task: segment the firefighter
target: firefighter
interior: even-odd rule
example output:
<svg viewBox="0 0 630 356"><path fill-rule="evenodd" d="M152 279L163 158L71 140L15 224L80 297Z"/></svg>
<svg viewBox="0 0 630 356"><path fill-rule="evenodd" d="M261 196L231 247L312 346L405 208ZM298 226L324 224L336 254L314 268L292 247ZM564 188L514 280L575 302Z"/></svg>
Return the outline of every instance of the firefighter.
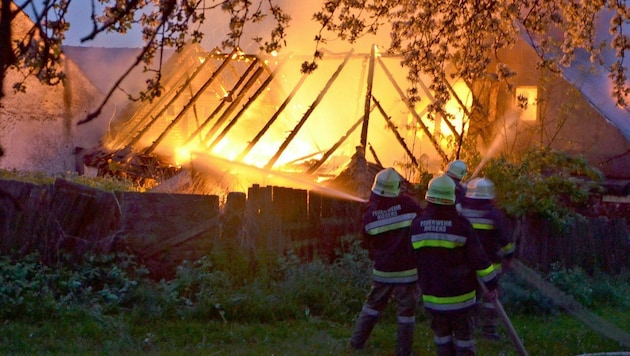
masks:
<svg viewBox="0 0 630 356"><path fill-rule="evenodd" d="M413 221L411 228L411 238L416 257L419 276L419 284L423 294L422 299L424 307L431 317L431 326L438 355L474 355L475 351L473 338L474 328L473 320L477 294L477 283L484 283L488 291L487 298L497 298L497 277L490 259L486 255L469 221L459 214L455 206L455 182L446 175L440 175L430 180L426 194L427 206L422 214Z"/></svg>
<svg viewBox="0 0 630 356"><path fill-rule="evenodd" d="M509 266L514 255L515 247L513 240L507 232L506 225L506 219L502 212L494 205L495 192L494 185L491 181L485 178L474 178L467 182L467 189L465 198L462 204L461 214L470 221L486 253L491 260L498 275L502 274ZM479 321L481 325L482 334L485 338L495 340L500 338L497 332L498 319L498 312L492 302L483 298L479 306Z"/></svg>
<svg viewBox="0 0 630 356"><path fill-rule="evenodd" d="M373 260L372 285L356 321L350 342L352 349L362 349L391 297L395 298L397 306L397 332L396 355L411 355L415 323L415 315L420 295L420 291L417 282L417 272L410 239L409 228L413 219L421 212L421 206L410 197L400 193L400 176L392 167L380 171L375 177L371 191L371 195L363 215L363 235L367 242L370 256Z"/></svg>
<svg viewBox="0 0 630 356"><path fill-rule="evenodd" d="M459 211L461 208L461 203L465 197L466 190L466 186L462 182L463 177L467 174L467 165L463 161L459 160L454 160L449 163L446 168L446 174L453 179L456 185L456 206Z"/></svg>

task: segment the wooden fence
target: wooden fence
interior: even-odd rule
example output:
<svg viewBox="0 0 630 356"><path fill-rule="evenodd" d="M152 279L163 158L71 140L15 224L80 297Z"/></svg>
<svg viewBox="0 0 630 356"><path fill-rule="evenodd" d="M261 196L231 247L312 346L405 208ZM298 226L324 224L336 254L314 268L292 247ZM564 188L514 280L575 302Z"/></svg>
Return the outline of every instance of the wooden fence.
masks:
<svg viewBox="0 0 630 356"><path fill-rule="evenodd" d="M513 232L518 247L517 254L524 262L543 271L549 271L555 263L566 268L579 267L590 273L597 270L610 273L616 273L630 269L630 216L615 216L611 213L611 216L601 216L582 219L577 219L562 229L555 228L547 221L539 217L524 217L515 222Z"/></svg>
<svg viewBox="0 0 630 356"><path fill-rule="evenodd" d="M185 260L195 260L209 253L218 242L234 241L248 253L266 249L282 252L291 249L304 258L311 258L316 255L328 258L332 256L342 236L357 233L362 203L327 197L311 191L287 188L254 186L246 193L229 193L224 206L220 207L219 196L209 195L121 192L108 192L58 179L51 185L40 185L0 179L0 189L5 195L0 210L0 254L23 256L37 251L47 264L58 260L61 253L69 253L79 258L89 252L100 253L118 251L127 251L140 257L155 276L170 276L178 264Z"/></svg>
<svg viewBox="0 0 630 356"><path fill-rule="evenodd" d="M332 198L310 191L280 187L263 187L256 185L249 188L247 193L229 193L222 207L217 196L207 195L120 192L107 192L59 179L52 185L40 185L8 180L0 180L0 254L18 256L38 252L45 262L54 262L64 253L79 258L89 252L127 251L141 258L155 276L170 277L180 261L197 259L209 253L219 243L223 244L227 242L249 255L265 250L284 252L291 249L306 260L315 256L331 260L336 248L343 247L344 236L359 235L362 203ZM565 266L580 266L588 270L600 269L611 273L630 268L630 235L627 215L613 217L600 216L580 221L562 231L556 231L543 219L527 217L514 222L513 233L517 240L519 258L531 265L547 270L556 261Z"/></svg>

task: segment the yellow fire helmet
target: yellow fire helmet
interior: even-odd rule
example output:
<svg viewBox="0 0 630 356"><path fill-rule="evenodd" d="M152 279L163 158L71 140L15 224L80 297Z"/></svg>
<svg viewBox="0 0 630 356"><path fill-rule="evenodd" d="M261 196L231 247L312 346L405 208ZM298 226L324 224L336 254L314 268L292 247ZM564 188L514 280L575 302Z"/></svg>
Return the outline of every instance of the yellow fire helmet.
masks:
<svg viewBox="0 0 630 356"><path fill-rule="evenodd" d="M428 189L425 197L427 201L433 203L441 205L455 205L455 184L453 180L446 175L441 175L431 179L428 185Z"/></svg>
<svg viewBox="0 0 630 356"><path fill-rule="evenodd" d="M396 170L390 167L382 170L376 174L372 188L372 192L377 195L384 197L397 197L400 192L400 183L401 179L399 174L396 171Z"/></svg>
<svg viewBox="0 0 630 356"><path fill-rule="evenodd" d="M467 167L465 163L463 161L459 160L454 160L447 165L446 170L446 174L455 179L460 180L466 175L467 171Z"/></svg>
<svg viewBox="0 0 630 356"><path fill-rule="evenodd" d="M467 182L467 186L466 197L473 199L494 199L495 195L494 184L489 180L485 178L474 178Z"/></svg>

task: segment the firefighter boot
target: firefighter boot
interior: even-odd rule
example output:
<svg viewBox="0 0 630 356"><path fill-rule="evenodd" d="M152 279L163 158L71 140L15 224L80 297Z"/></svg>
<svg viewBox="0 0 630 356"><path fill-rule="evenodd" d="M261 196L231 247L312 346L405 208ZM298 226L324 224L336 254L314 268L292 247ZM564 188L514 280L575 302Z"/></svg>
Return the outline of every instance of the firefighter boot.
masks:
<svg viewBox="0 0 630 356"><path fill-rule="evenodd" d="M413 340L415 325L414 323L399 323L397 333L397 343L396 356L408 356L412 355L412 350Z"/></svg>
<svg viewBox="0 0 630 356"><path fill-rule="evenodd" d="M493 304L483 302L480 311L480 318L482 333L483 337L489 340L499 340L500 337L497 331L498 323L498 312Z"/></svg>
<svg viewBox="0 0 630 356"><path fill-rule="evenodd" d="M353 349L359 350L363 348L372 331L378 320L378 315L371 315L361 312L359 317L356 323L351 337L350 344Z"/></svg>
<svg viewBox="0 0 630 356"><path fill-rule="evenodd" d="M455 347L453 343L449 341L450 342L436 344L436 348L437 354L439 356L452 356L456 355Z"/></svg>

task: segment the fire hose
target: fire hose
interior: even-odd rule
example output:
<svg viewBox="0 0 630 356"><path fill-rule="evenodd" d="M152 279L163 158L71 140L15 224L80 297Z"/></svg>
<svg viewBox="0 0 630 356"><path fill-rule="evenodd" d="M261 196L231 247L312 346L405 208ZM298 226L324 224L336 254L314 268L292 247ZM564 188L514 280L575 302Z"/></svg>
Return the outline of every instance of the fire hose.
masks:
<svg viewBox="0 0 630 356"><path fill-rule="evenodd" d="M529 356L518 334L513 326L498 297L491 300L491 301L499 315L503 323L506 328L511 339L517 351L520 356ZM485 287L484 283L479 280L479 284L484 294L488 292L487 288Z"/></svg>
<svg viewBox="0 0 630 356"><path fill-rule="evenodd" d="M574 299L550 283L546 281L537 273L514 258L511 269L521 278L534 287L546 297L552 300L559 306L571 315L585 324L594 330L626 347L630 347L630 335L622 329L591 312L586 309Z"/></svg>
<svg viewBox="0 0 630 356"><path fill-rule="evenodd" d="M546 281L536 272L519 261L515 259L512 262L512 270L522 279L534 287L542 294L546 297L552 300L560 307L592 329L626 347L630 347L630 335L618 327L584 308L574 299L550 283ZM517 333L498 298L492 301L492 302L508 332L511 339L520 356L528 356L527 352L524 347L522 342ZM479 283L484 293L488 291L480 280Z"/></svg>
<svg viewBox="0 0 630 356"><path fill-rule="evenodd" d="M534 287L542 294L546 297L552 300L571 315L585 324L594 330L626 347L630 347L630 335L618 327L593 313L585 309L574 299L550 283L545 281L541 276L518 260L514 259L512 262L512 270L522 279ZM524 356L528 355L518 335L498 298L492 301L503 323L508 331L510 337L520 356ZM484 293L488 291L480 280L479 283Z"/></svg>

